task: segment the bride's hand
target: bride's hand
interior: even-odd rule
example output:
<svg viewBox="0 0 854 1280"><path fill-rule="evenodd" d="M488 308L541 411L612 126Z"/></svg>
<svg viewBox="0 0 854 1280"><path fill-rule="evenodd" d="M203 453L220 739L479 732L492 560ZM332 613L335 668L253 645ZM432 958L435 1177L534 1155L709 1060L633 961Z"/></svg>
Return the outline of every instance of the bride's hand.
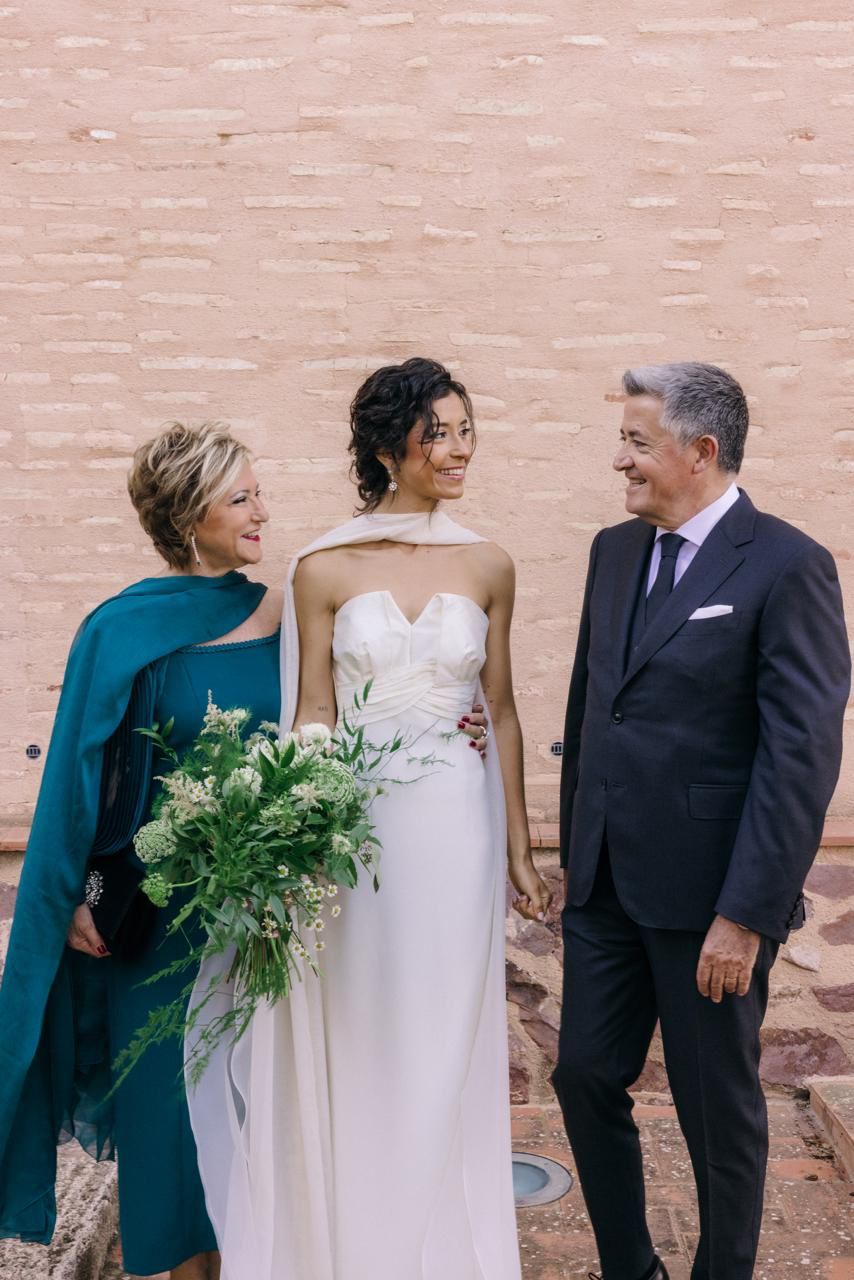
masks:
<svg viewBox="0 0 854 1280"><path fill-rule="evenodd" d="M532 859L529 855L520 862L509 862L509 877L518 895L513 904L515 909L524 917L531 920L544 921L553 895L535 867Z"/></svg>

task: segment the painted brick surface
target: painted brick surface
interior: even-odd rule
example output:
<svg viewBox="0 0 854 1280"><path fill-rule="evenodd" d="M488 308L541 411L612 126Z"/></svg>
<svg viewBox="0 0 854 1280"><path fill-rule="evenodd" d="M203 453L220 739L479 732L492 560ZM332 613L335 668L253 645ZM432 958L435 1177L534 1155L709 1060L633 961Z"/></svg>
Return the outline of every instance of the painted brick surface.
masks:
<svg viewBox="0 0 854 1280"><path fill-rule="evenodd" d="M274 512L265 576L278 580L294 548L350 511L345 459L347 402L361 377L380 363L428 352L452 364L476 395L482 439L460 516L510 549L520 569L515 662L534 818L554 818L558 769L547 748L559 736L589 543L598 527L621 519L620 485L608 468L619 422L619 374L627 364L676 358L703 358L729 366L749 391L754 419L743 480L757 503L810 531L835 552L853 615L854 405L852 158L854 23L838 0L783 0L755 15L732 3L719 14L687 16L683 0L611 7L528 0L519 9L474 1L241 3L150 0L145 6L61 0L0 7L0 403L0 518L4 567L0 823L26 822L41 766L25 759L26 743L46 743L69 639L85 609L155 566L123 492L132 447L170 417L227 419L254 448ZM850 751L833 812L854 817L854 757Z"/></svg>

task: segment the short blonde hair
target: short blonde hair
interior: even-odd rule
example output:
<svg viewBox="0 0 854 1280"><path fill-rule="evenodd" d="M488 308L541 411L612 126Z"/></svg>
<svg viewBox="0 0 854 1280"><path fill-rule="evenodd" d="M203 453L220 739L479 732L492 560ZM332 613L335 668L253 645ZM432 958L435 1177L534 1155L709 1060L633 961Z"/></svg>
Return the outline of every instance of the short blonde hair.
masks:
<svg viewBox="0 0 854 1280"><path fill-rule="evenodd" d="M192 558L191 537L194 527L227 492L251 457L246 446L234 439L223 423L211 422L193 428L174 421L136 450L128 479L128 491L143 528L151 538L157 551L172 568L185 569Z"/></svg>

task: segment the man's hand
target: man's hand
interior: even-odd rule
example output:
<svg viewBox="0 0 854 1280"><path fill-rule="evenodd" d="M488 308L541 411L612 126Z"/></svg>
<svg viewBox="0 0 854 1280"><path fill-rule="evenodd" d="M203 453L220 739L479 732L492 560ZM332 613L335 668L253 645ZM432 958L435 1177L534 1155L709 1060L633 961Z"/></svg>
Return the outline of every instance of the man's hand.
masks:
<svg viewBox="0 0 854 1280"><path fill-rule="evenodd" d="M514 908L526 919L544 922L552 899L551 891L536 869L530 851L521 859L510 859L508 864L509 878L518 895L513 903Z"/></svg>
<svg viewBox="0 0 854 1280"><path fill-rule="evenodd" d="M705 939L698 965L696 979L700 994L711 999L715 1004L722 1001L724 993L745 996L749 989L762 935L746 929L718 914L710 927Z"/></svg>

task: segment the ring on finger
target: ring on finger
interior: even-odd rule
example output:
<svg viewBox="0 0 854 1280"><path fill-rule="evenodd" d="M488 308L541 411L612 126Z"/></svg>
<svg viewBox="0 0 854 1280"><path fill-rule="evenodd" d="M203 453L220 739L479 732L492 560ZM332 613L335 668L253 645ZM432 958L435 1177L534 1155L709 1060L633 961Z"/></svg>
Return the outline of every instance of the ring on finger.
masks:
<svg viewBox="0 0 854 1280"><path fill-rule="evenodd" d="M481 726L482 730L479 740L482 743L486 743L490 736L490 732L487 726Z"/></svg>

